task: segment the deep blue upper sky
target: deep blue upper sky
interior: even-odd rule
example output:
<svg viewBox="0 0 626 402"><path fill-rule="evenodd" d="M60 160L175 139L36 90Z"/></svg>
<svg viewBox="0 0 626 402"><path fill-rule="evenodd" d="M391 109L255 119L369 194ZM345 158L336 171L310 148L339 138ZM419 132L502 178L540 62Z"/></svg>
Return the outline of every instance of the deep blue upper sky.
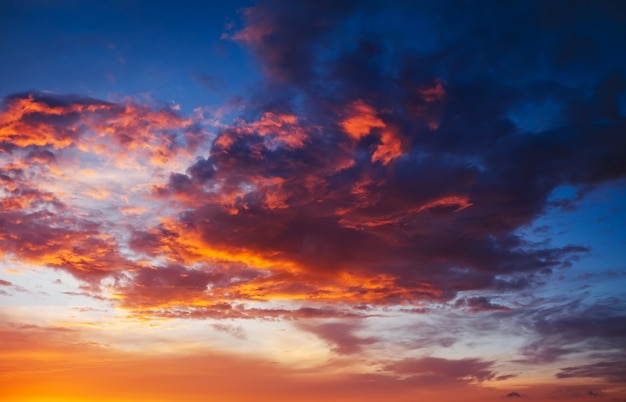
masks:
<svg viewBox="0 0 626 402"><path fill-rule="evenodd" d="M188 111L197 106L226 102L231 95L243 93L255 74L242 48L232 41L220 37L241 20L240 9L250 2L197 2L115 1L92 2L70 1L53 2L37 1L4 1L1 6L0 19L3 33L1 45L3 62L0 68L0 87L4 93L9 93L33 90L83 94L103 98L113 93L121 96L150 94L162 102L176 101Z"/></svg>

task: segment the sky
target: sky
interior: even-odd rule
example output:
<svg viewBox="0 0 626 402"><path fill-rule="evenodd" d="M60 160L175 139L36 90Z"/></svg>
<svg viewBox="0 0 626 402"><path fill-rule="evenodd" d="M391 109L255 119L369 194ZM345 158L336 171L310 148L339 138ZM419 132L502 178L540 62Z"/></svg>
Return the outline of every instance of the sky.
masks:
<svg viewBox="0 0 626 402"><path fill-rule="evenodd" d="M8 402L57 401L237 402L248 401L414 402L419 401L626 401L626 51L626 5L620 1L448 1L308 0L177 2L151 1L5 0L0 3L0 347L0 400Z"/></svg>

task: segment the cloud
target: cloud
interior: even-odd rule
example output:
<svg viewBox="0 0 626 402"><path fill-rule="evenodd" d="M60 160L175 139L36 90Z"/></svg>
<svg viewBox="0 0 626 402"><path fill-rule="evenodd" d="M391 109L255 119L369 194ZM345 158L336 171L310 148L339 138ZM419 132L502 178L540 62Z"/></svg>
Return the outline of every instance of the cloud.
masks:
<svg viewBox="0 0 626 402"><path fill-rule="evenodd" d="M623 313L623 303L615 299L607 299L587 306L579 301L547 308L531 309L520 314L521 323L532 328L537 339L529 342L520 351L528 363L544 363L556 361L570 354L592 350L616 357L626 351L626 329ZM571 371L571 377L590 372L583 367L579 370L573 367L558 374L564 378L568 376L567 372ZM601 378L609 373L600 369L604 363L600 362L597 372ZM605 363L610 366L611 362Z"/></svg>
<svg viewBox="0 0 626 402"><path fill-rule="evenodd" d="M242 327L223 324L213 324L213 328L221 332L227 333L238 339L243 340L247 339L247 337L246 333Z"/></svg>
<svg viewBox="0 0 626 402"><path fill-rule="evenodd" d="M259 60L264 71L275 79L288 83L301 82L309 79L313 76L321 38L331 39L330 35L337 26L341 24L343 19L348 17L359 7L359 2L347 0L334 3L317 3L307 2L296 5L281 1L277 2L264 2L244 10L245 27L229 37L248 46Z"/></svg>
<svg viewBox="0 0 626 402"><path fill-rule="evenodd" d="M585 177L572 173L582 166L592 167L605 163L591 154L569 151L586 149L590 136L603 135L601 143L616 145L619 119L606 128L592 118L585 123L564 118L561 125L544 129L540 135L526 135L510 121L518 100L559 97L565 116L579 106L595 101L585 94L564 88L560 76L550 75L551 85L533 82L536 66L529 65L527 73L520 67L498 73L505 86L481 74L478 67L467 66L478 79L471 81L451 70L464 40L453 31L438 44L448 55L444 62L435 63L427 52L413 52L401 42L391 46L366 30L352 31L347 20L376 18L350 2L336 6L272 2L245 10L245 27L230 37L249 47L264 68L267 76L261 89L266 101L253 97L244 110L245 120L221 130L205 163L211 166L211 179L203 183L204 189L189 186L185 178L173 176L168 187L187 194L191 200L205 199L203 205L192 204L184 218L206 247L247 251L257 255L270 248L275 252L263 264L288 263L309 278L332 267L336 278L347 272L358 272L358 277L391 276L391 286L379 290L378 303L410 299L449 300L461 291L529 287L555 268L568 265L587 248L576 245L554 248L525 242L515 231L548 210L551 191L565 184L599 184L625 173L616 165L615 176ZM271 127L277 139L282 137L282 116L288 116L294 139L304 134L296 147L268 140L265 130ZM505 308L485 299L467 299L473 310ZM340 41L321 50L331 32L355 39L349 44ZM299 19L301 15L324 16L323 23L313 26ZM599 153L616 160L615 148L597 144ZM487 19L486 9L470 10L481 22ZM483 48L478 58L493 61L490 47ZM511 20L514 13L497 7L492 10ZM358 72L344 67L368 60ZM519 85L519 74L526 74L528 88ZM262 239L251 234L251 226L265 234ZM383 63L390 58L402 61L395 66ZM429 13L441 13L437 6L423 10ZM524 18L539 18L523 8ZM293 52L306 52L306 56L295 58ZM493 40L481 32L478 40ZM426 73L417 66L431 65ZM486 21L502 29L501 22ZM598 86L606 76L596 76ZM377 296L367 291L367 300ZM525 53L534 49L523 45Z"/></svg>
<svg viewBox="0 0 626 402"><path fill-rule="evenodd" d="M25 212L19 211L7 211L0 214L3 220L3 238L0 242L0 247L3 253L8 253L25 262L33 263L66 270L81 279L89 281L101 279L108 275L114 275L133 268L135 264L122 256L113 239L99 232L98 225L94 225L90 222L55 214L54 209L50 211ZM58 226L59 222L64 222L64 226Z"/></svg>
<svg viewBox="0 0 626 402"><path fill-rule="evenodd" d="M50 150L61 150L74 147L84 151L88 150L106 154L109 158L115 158L117 153L121 152L147 156L151 163L161 165L167 162L177 150L194 146L196 134L192 122L181 118L168 109L154 110L134 102L114 103L73 95L63 95L33 92L8 96L4 100L4 110L0 116L0 143L8 144L11 150L30 147L34 152L29 155L50 160L55 156Z"/></svg>
<svg viewBox="0 0 626 402"><path fill-rule="evenodd" d="M512 378L517 377L517 375L512 374L510 375L501 375L496 377L495 380L498 381L503 381Z"/></svg>
<svg viewBox="0 0 626 402"><path fill-rule="evenodd" d="M14 290L14 291L27 293L30 291L23 287L12 283L12 282L0 279L0 295L4 295L9 296L12 294L7 290ZM1 288L4 287L5 289Z"/></svg>
<svg viewBox="0 0 626 402"><path fill-rule="evenodd" d="M526 396L517 392L512 391L504 396L504 398L525 398Z"/></svg>
<svg viewBox="0 0 626 402"><path fill-rule="evenodd" d="M378 133L380 144L376 146L371 158L372 162L380 162L387 165L391 160L402 155L402 139L398 138L398 134L387 126L381 119L376 116L376 111L370 106L358 100L351 105L347 118L339 123L348 136L357 141L369 135L375 129L381 129Z"/></svg>
<svg viewBox="0 0 626 402"><path fill-rule="evenodd" d="M430 357L422 358L409 358L388 364L384 369L399 375L408 376L413 381L424 384L433 383L460 382L481 382L493 379L496 374L490 369L494 362L477 359L464 359L454 360L442 358Z"/></svg>
<svg viewBox="0 0 626 402"><path fill-rule="evenodd" d="M463 307L467 307L470 311L474 312L489 311L507 311L512 310L508 307L504 306L491 302L489 298L483 296L464 298L458 300L453 304L458 308Z"/></svg>
<svg viewBox="0 0 626 402"><path fill-rule="evenodd" d="M361 352L364 346L374 344L380 340L374 337L359 337L353 333L362 328L363 324L357 321L325 322L321 323L307 322L298 323L299 328L310 332L316 335L321 339L332 345L332 349L335 353L343 355L355 354Z"/></svg>
<svg viewBox="0 0 626 402"><path fill-rule="evenodd" d="M129 206L110 201L118 196L127 203L138 201L124 175L139 176L142 169L155 173L163 163L171 163L181 155L188 155L199 144L201 133L191 120L185 120L168 109L156 110L128 99L124 102L116 103L73 95L35 92L6 96L1 115L0 143L4 144L0 157L3 163L0 169L0 194L2 229L0 233L0 254L6 254L26 263L66 270L81 280L97 283L107 277L119 280L138 269L137 260L123 253L118 236L122 227L114 223L115 216ZM102 208L108 212L109 219L103 215Z"/></svg>
<svg viewBox="0 0 626 402"><path fill-rule="evenodd" d="M601 362L569 367L561 368L559 373L555 376L560 379L571 378L603 378L609 382L618 383L624 383L626 380L626 364L622 361L601 361ZM600 395L590 394L587 396L598 396Z"/></svg>

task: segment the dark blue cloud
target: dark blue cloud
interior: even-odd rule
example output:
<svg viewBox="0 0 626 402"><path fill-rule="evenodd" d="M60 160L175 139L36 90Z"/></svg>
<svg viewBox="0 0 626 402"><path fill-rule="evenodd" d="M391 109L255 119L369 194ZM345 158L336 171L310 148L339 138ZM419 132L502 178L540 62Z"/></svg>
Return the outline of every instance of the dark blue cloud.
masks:
<svg viewBox="0 0 626 402"><path fill-rule="evenodd" d="M250 188L234 203L239 212L233 215L199 189L195 199L207 198L205 205L188 210L181 219L204 234L206 242L260 250L279 249L282 256L316 271L358 270L370 274L389 273L395 276L397 285L425 297L416 287L427 282L440 290L439 299L450 299L459 291L483 289L512 290L538 283L555 268L567 266L588 249L578 245L554 247L529 242L516 232L550 209L550 194L563 185L575 186L581 192L626 177L626 118L619 103L625 92L626 59L618 50L618 38L626 38L620 6L612 2L574 3L518 2L510 5L497 2L400 2L389 4L378 2L268 2L256 5L243 12L244 26L230 35L249 49L266 75L242 110L242 120L253 123L266 113L293 114L309 138L302 148L271 147L260 130L245 131L235 126L221 131L203 165L209 175L196 174L197 163L188 172L222 184L222 189ZM352 144L341 126L355 104L368 104L380 123ZM397 142L400 155L387 164L375 159L376 150L384 145L385 129ZM267 209L268 189L258 182L280 179L284 208ZM170 187L180 190L183 179L173 175ZM428 23L418 28L407 15Z"/></svg>

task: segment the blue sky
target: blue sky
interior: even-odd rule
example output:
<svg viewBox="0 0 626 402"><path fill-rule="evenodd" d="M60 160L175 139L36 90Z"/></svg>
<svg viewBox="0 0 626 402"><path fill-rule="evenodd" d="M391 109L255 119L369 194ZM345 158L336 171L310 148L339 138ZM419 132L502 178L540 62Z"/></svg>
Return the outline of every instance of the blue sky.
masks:
<svg viewBox="0 0 626 402"><path fill-rule="evenodd" d="M170 2L106 2L90 4L72 1L52 3L28 1L24 2L6 2L3 6L3 29L10 35L4 38L3 49L4 57L12 63L3 63L0 83L7 93L29 90L43 90L66 93L78 93L103 98L116 94L122 96L151 94L163 102L178 102L188 112L200 105L224 104L232 97L245 93L247 85L258 79L244 50L232 41L225 40L221 37L239 22L241 9L248 3L181 4L176 6Z"/></svg>

